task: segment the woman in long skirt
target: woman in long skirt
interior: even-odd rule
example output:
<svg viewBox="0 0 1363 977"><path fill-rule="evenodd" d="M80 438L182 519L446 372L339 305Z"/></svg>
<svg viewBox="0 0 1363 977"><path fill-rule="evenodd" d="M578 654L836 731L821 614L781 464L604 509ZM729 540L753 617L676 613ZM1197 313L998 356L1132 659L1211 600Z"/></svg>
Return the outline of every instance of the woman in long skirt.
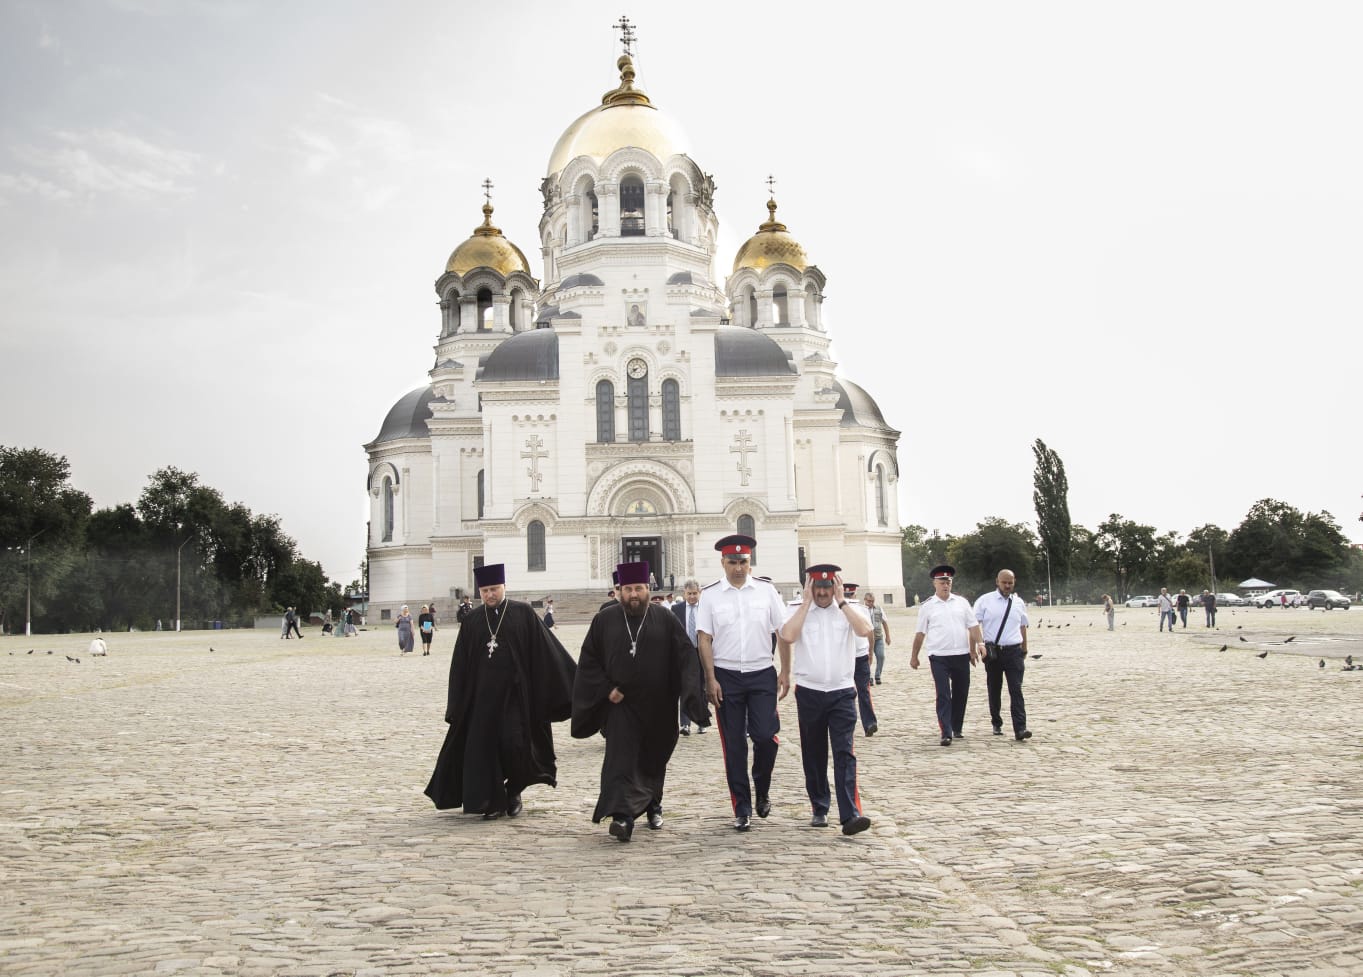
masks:
<svg viewBox="0 0 1363 977"><path fill-rule="evenodd" d="M407 605L403 605L396 623L398 635L400 654L404 654L412 651L414 646L414 631L413 620Z"/></svg>

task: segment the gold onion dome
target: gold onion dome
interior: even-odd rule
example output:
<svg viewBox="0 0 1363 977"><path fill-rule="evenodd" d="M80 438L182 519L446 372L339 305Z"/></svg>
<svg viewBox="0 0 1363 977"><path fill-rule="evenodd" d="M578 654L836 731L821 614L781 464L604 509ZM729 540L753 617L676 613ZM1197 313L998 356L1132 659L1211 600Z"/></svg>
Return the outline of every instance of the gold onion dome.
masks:
<svg viewBox="0 0 1363 977"><path fill-rule="evenodd" d="M493 269L505 277L516 271L530 273L528 262L520 249L502 235L502 231L491 224L491 216L494 209L489 202L483 206L484 223L473 230L473 235L454 250L447 263L446 272L463 276L475 268L485 267Z"/></svg>
<svg viewBox="0 0 1363 977"><path fill-rule="evenodd" d="M780 263L789 265L802 272L807 268L809 263L804 249L788 232L786 226L776 220L777 205L774 198L768 201L769 220L760 225L757 233L750 237L738 251L733 267L734 274L747 267L759 271L769 266Z"/></svg>
<svg viewBox="0 0 1363 977"><path fill-rule="evenodd" d="M600 105L589 110L572 123L555 144L548 164L547 175L554 176L578 156L587 156L599 162L621 148L632 147L643 149L663 162L675 155L688 153L689 141L684 131L676 122L653 106L648 96L634 85L635 72L630 55L622 55L617 63L620 73L620 86L604 94Z"/></svg>

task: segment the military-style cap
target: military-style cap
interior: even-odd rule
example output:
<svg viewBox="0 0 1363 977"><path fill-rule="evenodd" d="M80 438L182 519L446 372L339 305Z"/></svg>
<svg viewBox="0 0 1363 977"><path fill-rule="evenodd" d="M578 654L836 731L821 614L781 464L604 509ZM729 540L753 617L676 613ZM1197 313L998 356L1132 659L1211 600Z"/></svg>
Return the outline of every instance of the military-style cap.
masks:
<svg viewBox="0 0 1363 977"><path fill-rule="evenodd" d="M807 567L806 572L813 586L817 587L822 586L830 587L834 585L834 577L842 568L832 564L821 564L815 566Z"/></svg>
<svg viewBox="0 0 1363 977"><path fill-rule="evenodd" d="M505 584L505 565L500 563L474 568L475 583L478 588Z"/></svg>
<svg viewBox="0 0 1363 977"><path fill-rule="evenodd" d="M724 556L735 556L750 557L756 545L756 540L752 537L740 534L732 534L721 539L716 543L714 548Z"/></svg>
<svg viewBox="0 0 1363 977"><path fill-rule="evenodd" d="M854 596L857 590L859 585L855 583L848 583L844 582L844 595L848 597Z"/></svg>
<svg viewBox="0 0 1363 977"><path fill-rule="evenodd" d="M648 562L644 561L618 564L615 571L616 582L621 586L633 584L649 584L650 567Z"/></svg>
<svg viewBox="0 0 1363 977"><path fill-rule="evenodd" d="M934 579L941 577L945 577L950 578L954 577L956 570L952 565L942 564L932 568L930 572L930 577Z"/></svg>

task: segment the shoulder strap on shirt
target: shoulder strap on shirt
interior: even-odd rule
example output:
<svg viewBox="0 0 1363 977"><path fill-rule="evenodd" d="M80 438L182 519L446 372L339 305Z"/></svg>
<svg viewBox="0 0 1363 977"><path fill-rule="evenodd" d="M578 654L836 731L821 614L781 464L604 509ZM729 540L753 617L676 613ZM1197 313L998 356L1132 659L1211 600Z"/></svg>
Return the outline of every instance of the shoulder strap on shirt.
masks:
<svg viewBox="0 0 1363 977"><path fill-rule="evenodd" d="M1010 612L1013 601L1011 593L1006 599L1007 605L1005 609L1005 613L1000 623L999 628L994 643L997 647L1000 643L1001 636Z"/></svg>

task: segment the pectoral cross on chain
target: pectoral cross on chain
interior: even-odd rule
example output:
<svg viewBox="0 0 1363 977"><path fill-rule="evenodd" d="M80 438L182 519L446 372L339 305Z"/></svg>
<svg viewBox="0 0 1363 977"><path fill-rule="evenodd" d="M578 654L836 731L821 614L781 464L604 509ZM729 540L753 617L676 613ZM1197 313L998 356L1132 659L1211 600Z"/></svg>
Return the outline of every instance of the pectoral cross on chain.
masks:
<svg viewBox="0 0 1363 977"><path fill-rule="evenodd" d="M488 656L490 659L498 646L498 643L495 635L493 635L487 644L488 652Z"/></svg>

